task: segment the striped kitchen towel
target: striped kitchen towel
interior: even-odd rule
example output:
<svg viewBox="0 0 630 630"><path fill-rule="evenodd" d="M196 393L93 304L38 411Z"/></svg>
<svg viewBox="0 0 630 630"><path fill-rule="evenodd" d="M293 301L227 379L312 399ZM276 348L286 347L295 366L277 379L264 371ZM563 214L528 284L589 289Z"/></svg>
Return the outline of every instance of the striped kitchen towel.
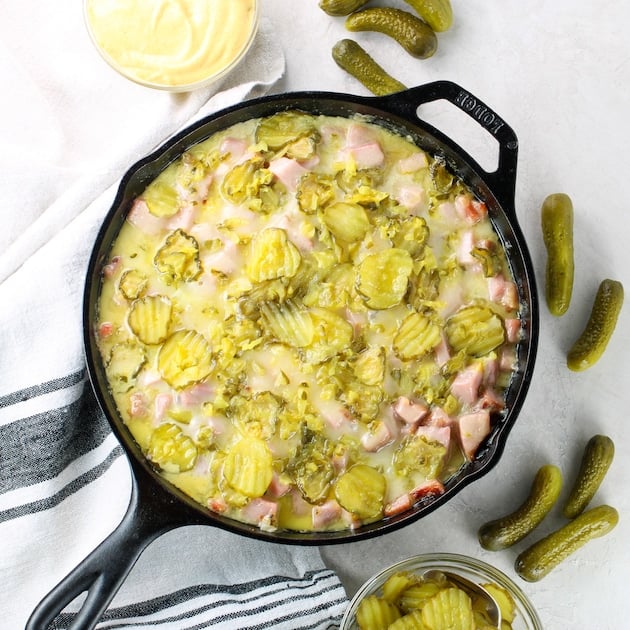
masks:
<svg viewBox="0 0 630 630"><path fill-rule="evenodd" d="M0 99L0 180L0 540L0 630L23 629L36 603L116 528L126 511L131 491L130 466L87 382L82 345L82 295L88 257L99 226L114 197L118 181L127 167L190 121L228 105L267 92L284 73L284 57L275 40L272 27L263 20L256 42L235 77L228 79L215 94L208 90L177 96L145 89L121 79L98 58L85 32L79 3L44 3L28 0L4 5L0 11L0 71L11 86L10 98ZM277 628L291 630L336 628L348 601L337 575L325 567L317 548L286 546L249 539L206 526L187 526L163 534L144 551L96 627L106 629ZM81 604L80 599L63 610L51 627L68 628Z"/></svg>

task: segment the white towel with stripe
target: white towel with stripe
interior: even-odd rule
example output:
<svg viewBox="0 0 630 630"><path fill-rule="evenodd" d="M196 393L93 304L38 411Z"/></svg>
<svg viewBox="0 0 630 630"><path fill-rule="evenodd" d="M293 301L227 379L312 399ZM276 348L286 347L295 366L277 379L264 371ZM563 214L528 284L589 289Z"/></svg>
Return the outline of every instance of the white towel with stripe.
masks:
<svg viewBox="0 0 630 630"><path fill-rule="evenodd" d="M0 575L0 630L23 628L31 612L44 595L115 529L127 509L131 487L129 464L87 382L82 343L82 299L87 260L99 226L114 197L118 181L126 168L184 125L217 109L269 91L284 72L284 59L265 20L254 45L235 78L229 78L215 94L211 89L176 96L139 87L115 75L94 52L82 26L81 3L28 2L3 4L0 10L0 72L12 87L0 101L0 215L3 227L0 233ZM324 566L318 548L279 545L248 539L208 526L187 526L163 534L144 551L96 628L190 630L194 628L320 630L337 627L348 600L338 577ZM76 600L58 616L51 628L67 629L82 601Z"/></svg>

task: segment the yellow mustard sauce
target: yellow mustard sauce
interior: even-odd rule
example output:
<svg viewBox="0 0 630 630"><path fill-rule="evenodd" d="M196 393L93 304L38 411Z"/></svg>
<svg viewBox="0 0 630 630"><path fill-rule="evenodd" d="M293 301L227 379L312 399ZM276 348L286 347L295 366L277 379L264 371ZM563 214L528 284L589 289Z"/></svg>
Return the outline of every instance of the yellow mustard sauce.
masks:
<svg viewBox="0 0 630 630"><path fill-rule="evenodd" d="M222 72L238 59L250 42L256 24L256 0L86 0L86 18L92 37L109 62L123 74L140 83L174 87L191 85Z"/></svg>

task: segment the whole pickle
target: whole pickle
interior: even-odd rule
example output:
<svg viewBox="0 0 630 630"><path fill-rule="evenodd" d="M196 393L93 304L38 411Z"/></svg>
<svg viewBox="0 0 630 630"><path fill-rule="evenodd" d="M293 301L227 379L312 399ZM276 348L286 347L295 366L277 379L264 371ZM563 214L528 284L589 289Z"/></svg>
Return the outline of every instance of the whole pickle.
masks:
<svg viewBox="0 0 630 630"><path fill-rule="evenodd" d="M602 482L612 462L614 455L614 442L606 435L595 435L588 442L585 447L579 471L566 503L563 509L563 513L566 518L572 519L582 513L595 494Z"/></svg>
<svg viewBox="0 0 630 630"><path fill-rule="evenodd" d="M529 495L523 504L512 513L482 525L478 533L479 542L484 549L495 551L509 547L522 539L537 527L556 502L562 486L562 478L560 470L554 465L545 465L540 468L535 477Z"/></svg>
<svg viewBox="0 0 630 630"><path fill-rule="evenodd" d="M382 96L405 90L406 86L392 77L355 41L348 39L342 39L333 46L332 57L339 66L358 80L375 95Z"/></svg>
<svg viewBox="0 0 630 630"><path fill-rule="evenodd" d="M541 211L541 223L544 243L547 250L546 279L546 299L549 310L554 316L559 316L565 313L569 306L572 294L574 275L573 233L573 208L571 200L568 195L561 193L547 195L543 203Z"/></svg>
<svg viewBox="0 0 630 630"><path fill-rule="evenodd" d="M593 365L600 358L608 344L616 325L617 319L623 303L624 295L623 285L617 281L605 278L600 284L592 308L590 316L585 328L580 336L575 342L567 354L567 366L574 371L582 371Z"/></svg>
<svg viewBox="0 0 630 630"><path fill-rule="evenodd" d="M367 3L369 0L320 0L319 5L320 8L329 15L334 16L345 16L355 11Z"/></svg>
<svg viewBox="0 0 630 630"><path fill-rule="evenodd" d="M569 556L575 552L590 540L605 535L617 525L619 517L617 510L607 505L602 505L584 512L564 526L530 546L517 557L515 564L515 570L520 577L527 581L534 582L540 580Z"/></svg>
<svg viewBox="0 0 630 630"><path fill-rule="evenodd" d="M354 32L361 31L376 31L392 37L413 57L424 59L431 57L437 50L437 37L432 29L423 21L409 12L394 8L386 7L378 7L355 12L347 18L345 24L347 29Z"/></svg>
<svg viewBox="0 0 630 630"><path fill-rule="evenodd" d="M450 0L405 0L432 29L437 32L442 32L448 30L453 25L453 14Z"/></svg>

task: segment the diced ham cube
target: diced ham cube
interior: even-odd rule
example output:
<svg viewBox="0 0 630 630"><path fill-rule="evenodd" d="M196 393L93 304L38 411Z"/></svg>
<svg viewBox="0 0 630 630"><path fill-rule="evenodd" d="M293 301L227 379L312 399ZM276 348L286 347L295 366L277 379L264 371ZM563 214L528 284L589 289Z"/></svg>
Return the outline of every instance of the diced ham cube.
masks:
<svg viewBox="0 0 630 630"><path fill-rule="evenodd" d="M438 207L438 214L444 221L453 226L461 223L453 202L441 202Z"/></svg>
<svg viewBox="0 0 630 630"><path fill-rule="evenodd" d="M320 505L317 505L312 508L312 525L315 530L320 530L340 519L342 515L342 507L334 500L329 500Z"/></svg>
<svg viewBox="0 0 630 630"><path fill-rule="evenodd" d="M98 333L100 338L104 338L108 337L112 335L114 331L114 326L112 322L102 322L98 328Z"/></svg>
<svg viewBox="0 0 630 630"><path fill-rule="evenodd" d="M490 433L490 413L486 410L461 415L459 419L459 432L461 444L465 455L469 461L473 459L478 448L481 443Z"/></svg>
<svg viewBox="0 0 630 630"><path fill-rule="evenodd" d="M431 411L430 415L423 424L429 426L445 427L447 426L449 427L453 425L454 421L452 417L448 415L444 409L440 407L434 407Z"/></svg>
<svg viewBox="0 0 630 630"><path fill-rule="evenodd" d="M361 443L365 450L369 452L376 452L388 444L394 439L395 435L387 423L383 421L379 421L374 428L374 429L367 432L361 437Z"/></svg>
<svg viewBox="0 0 630 630"><path fill-rule="evenodd" d="M419 185L410 185L400 187L395 196L395 198L399 203L410 211L410 213L415 214L419 211L425 208L427 201L427 197L424 188Z"/></svg>
<svg viewBox="0 0 630 630"><path fill-rule="evenodd" d="M511 343L516 343L520 340L521 334L521 320L517 318L506 318L504 324L505 322L506 337L507 341Z"/></svg>
<svg viewBox="0 0 630 630"><path fill-rule="evenodd" d="M472 251L475 245L473 230L465 230L461 235L460 240L457 246L456 253L458 262L463 265L473 265L479 263L472 254Z"/></svg>
<svg viewBox="0 0 630 630"><path fill-rule="evenodd" d="M415 433L416 435L424 437L428 442L437 442L443 445L448 451L450 447L451 437L451 426L440 426L422 425L416 428Z"/></svg>
<svg viewBox="0 0 630 630"><path fill-rule="evenodd" d="M197 207L191 204L187 204L181 208L178 212L167 220L166 224L168 231L173 231L177 229L181 229L188 233L195 223L195 219L197 212Z"/></svg>
<svg viewBox="0 0 630 630"><path fill-rule="evenodd" d="M215 252L204 257L202 262L204 269L217 271L226 275L234 273L240 266L240 258L241 254L236 243L229 239L226 239L222 248Z"/></svg>
<svg viewBox="0 0 630 630"><path fill-rule="evenodd" d="M405 158L399 160L397 165L399 172L406 174L414 172L428 167L428 160L425 152L418 151Z"/></svg>
<svg viewBox="0 0 630 630"><path fill-rule="evenodd" d="M274 471L271 482L267 490L268 495L274 498L279 498L287 494L291 489L291 484L284 480Z"/></svg>
<svg viewBox="0 0 630 630"><path fill-rule="evenodd" d="M462 402L471 405L475 403L478 398L480 388L484 374L483 366L478 362L474 362L459 372L456 376L451 385L451 393Z"/></svg>
<svg viewBox="0 0 630 630"><path fill-rule="evenodd" d="M228 506L225 500L221 497L214 497L208 500L208 508L213 511L217 513L222 513L227 510Z"/></svg>
<svg viewBox="0 0 630 630"><path fill-rule="evenodd" d="M491 412L501 411L505 406L505 400L491 387L485 389L477 402L476 407L481 410L487 410Z"/></svg>
<svg viewBox="0 0 630 630"><path fill-rule="evenodd" d="M438 496L444 493L445 489L442 483L438 479L430 480L423 483L411 490L410 495L413 501L416 501L421 498Z"/></svg>
<svg viewBox="0 0 630 630"><path fill-rule="evenodd" d="M190 407L191 406L195 406L205 402L211 400L215 393L215 388L211 385L207 383L197 383L181 391L179 395L179 402L184 406Z"/></svg>
<svg viewBox="0 0 630 630"><path fill-rule="evenodd" d="M164 218L157 217L151 214L145 201L137 198L126 218L130 223L143 232L149 234L154 235L167 230L166 222Z"/></svg>
<svg viewBox="0 0 630 630"><path fill-rule="evenodd" d="M120 256L114 256L108 264L103 267L103 276L108 279L113 277L120 268L122 260Z"/></svg>
<svg viewBox="0 0 630 630"><path fill-rule="evenodd" d="M415 424L419 422L429 413L429 409L425 404L418 402L412 402L408 397L400 396L393 406L393 410L396 416L404 422L408 424Z"/></svg>
<svg viewBox="0 0 630 630"><path fill-rule="evenodd" d="M141 392L137 391L131 394L129 398L130 408L130 415L133 417L142 417L146 415L147 411L147 403L145 395Z"/></svg>
<svg viewBox="0 0 630 630"><path fill-rule="evenodd" d="M365 145L349 148L346 150L348 155L350 155L359 169L367 169L381 166L384 164L385 156L380 146L376 141Z"/></svg>
<svg viewBox="0 0 630 630"><path fill-rule="evenodd" d="M172 395L169 393L160 393L155 397L154 406L155 410L154 415L156 421L161 421L164 417L169 407L171 406L173 399Z"/></svg>
<svg viewBox="0 0 630 630"><path fill-rule="evenodd" d="M352 148L357 147L372 143L376 141L376 135L374 130L360 123L354 122L349 125L346 132L346 148Z"/></svg>
<svg viewBox="0 0 630 630"><path fill-rule="evenodd" d="M517 309L519 304L517 287L515 283L507 280L499 275L487 279L488 293L490 300L497 303L502 304L505 308L513 310Z"/></svg>
<svg viewBox="0 0 630 630"><path fill-rule="evenodd" d="M262 498L254 498L243 508L242 513L243 519L248 522L258 525L265 528L273 529L276 523L278 506L276 502L267 500Z"/></svg>
<svg viewBox="0 0 630 630"><path fill-rule="evenodd" d="M499 367L501 371L512 371L516 362L516 354L514 348L502 348L499 359Z"/></svg>
<svg viewBox="0 0 630 630"><path fill-rule="evenodd" d="M404 493L386 505L383 512L385 516L391 516L402 513L406 511L411 508L412 504L412 499L410 493Z"/></svg>
<svg viewBox="0 0 630 630"><path fill-rule="evenodd" d="M455 200L455 209L460 217L470 224L476 224L487 216L487 208L484 203L474 199L467 195L459 195Z"/></svg>
<svg viewBox="0 0 630 630"><path fill-rule="evenodd" d="M445 365L451 357L450 350L445 334L441 331L441 340L439 344L434 348L435 356L437 364L441 367Z"/></svg>
<svg viewBox="0 0 630 630"><path fill-rule="evenodd" d="M229 155L233 160L237 160L245 154L248 146L247 142L243 139L231 137L226 137L221 143L219 147L219 153L222 155Z"/></svg>
<svg viewBox="0 0 630 630"><path fill-rule="evenodd" d="M303 175L308 172L298 161L285 157L280 157L270 161L268 168L285 186L290 192L294 192L297 188L298 182Z"/></svg>

